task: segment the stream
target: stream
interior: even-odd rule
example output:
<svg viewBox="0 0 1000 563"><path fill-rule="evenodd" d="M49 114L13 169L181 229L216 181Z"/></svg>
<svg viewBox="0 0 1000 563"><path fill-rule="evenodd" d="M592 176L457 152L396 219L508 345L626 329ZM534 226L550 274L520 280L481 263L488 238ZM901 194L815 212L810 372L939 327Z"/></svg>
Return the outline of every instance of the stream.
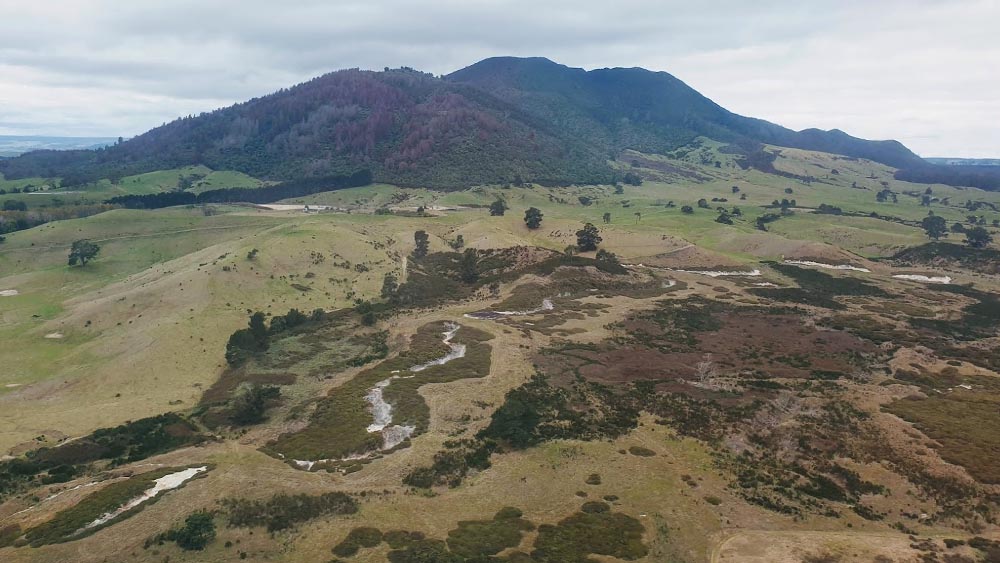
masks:
<svg viewBox="0 0 1000 563"><path fill-rule="evenodd" d="M376 383L364 396L364 400L369 403L373 422L366 427L369 433L381 433L383 442L379 451L390 450L410 438L417 428L411 425L392 425L392 405L385 401L383 396L384 390L394 379L415 377L415 375L404 376L394 375ZM465 344L452 343L452 340L459 329L460 325L449 322L445 324L446 329L443 333L442 342L450 348L449 352L440 358L410 367L409 372L417 373L437 365L441 365L465 356L467 348ZM372 456L375 452L349 456L338 460L326 459L313 461L305 460L292 460L297 467L310 471L315 464L333 461L344 461L364 459Z"/></svg>
<svg viewBox="0 0 1000 563"><path fill-rule="evenodd" d="M553 302L549 299L543 299L541 306L534 309L522 311L482 311L464 314L465 317L484 320L493 320L509 316L519 316L530 315L553 310L554 306Z"/></svg>

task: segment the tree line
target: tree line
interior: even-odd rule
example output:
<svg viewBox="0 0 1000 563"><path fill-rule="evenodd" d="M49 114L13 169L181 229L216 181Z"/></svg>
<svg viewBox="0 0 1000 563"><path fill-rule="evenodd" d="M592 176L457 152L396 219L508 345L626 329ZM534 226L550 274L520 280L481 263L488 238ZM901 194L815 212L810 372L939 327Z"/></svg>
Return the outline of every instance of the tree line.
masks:
<svg viewBox="0 0 1000 563"><path fill-rule="evenodd" d="M371 170L362 170L350 175L329 176L288 181L270 186L255 188L235 187L212 190L196 194L188 192L167 192L143 195L127 195L114 197L106 201L107 204L118 205L131 209L154 209L173 206L212 203L229 203L244 202L261 204L270 203L284 199L306 196L326 191L332 191L367 185L372 182Z"/></svg>

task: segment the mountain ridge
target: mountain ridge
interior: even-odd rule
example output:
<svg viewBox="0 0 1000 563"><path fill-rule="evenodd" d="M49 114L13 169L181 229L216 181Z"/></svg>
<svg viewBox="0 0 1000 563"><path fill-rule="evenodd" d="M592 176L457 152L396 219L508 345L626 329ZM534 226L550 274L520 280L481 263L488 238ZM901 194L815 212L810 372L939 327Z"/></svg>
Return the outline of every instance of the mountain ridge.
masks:
<svg viewBox="0 0 1000 563"><path fill-rule="evenodd" d="M565 66L545 58L491 57L439 78L408 68L369 71L354 69L336 71L270 94L196 116L183 117L116 145L99 150L37 151L0 161L0 171L9 179L37 176L62 177L64 186L201 163L212 168L236 170L259 178L282 181L371 170L377 182L448 189L478 184L528 181L548 185L610 183L620 178L608 162L627 149L663 155L702 136L730 144L730 151L744 155L748 166L761 161L762 145L777 145L868 159L902 169L927 171L930 165L897 141L872 141L856 138L838 129L794 131L767 121L731 113L669 73L633 67L587 70Z"/></svg>

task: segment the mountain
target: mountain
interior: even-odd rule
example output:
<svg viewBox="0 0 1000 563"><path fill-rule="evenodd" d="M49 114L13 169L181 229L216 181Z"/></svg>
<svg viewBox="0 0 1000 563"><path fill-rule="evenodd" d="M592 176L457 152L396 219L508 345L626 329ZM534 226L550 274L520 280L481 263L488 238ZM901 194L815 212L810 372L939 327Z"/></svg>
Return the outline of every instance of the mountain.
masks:
<svg viewBox="0 0 1000 563"><path fill-rule="evenodd" d="M10 179L34 176L61 177L66 185L193 164L240 171L263 179L286 180L371 170L377 181L442 188L522 180L545 184L604 183L616 180L616 173L607 163L625 149L664 154L702 136L729 143L731 151L745 155L747 165L765 166L770 162L760 146L766 144L822 151L880 162L898 168L921 168L929 165L897 141L866 141L839 131L806 130L798 132L764 121L731 113L669 74L637 68L586 70L564 66L543 58L498 57L485 60L441 78L406 68L376 72L353 69L334 72L273 94L203 114L182 118L122 143L96 150L36 151L0 162L0 172Z"/></svg>
<svg viewBox="0 0 1000 563"><path fill-rule="evenodd" d="M639 68L618 68L587 71L558 64L544 58L497 57L485 60L446 76L447 81L474 86L554 124L574 136L586 136L617 150L632 148L643 152L666 153L700 135L745 146L760 143L827 152L872 160L900 168L924 163L921 159L897 141L869 141L853 137L839 130L825 131L810 129L797 132L763 120L744 117L728 111L666 72L654 72Z"/></svg>

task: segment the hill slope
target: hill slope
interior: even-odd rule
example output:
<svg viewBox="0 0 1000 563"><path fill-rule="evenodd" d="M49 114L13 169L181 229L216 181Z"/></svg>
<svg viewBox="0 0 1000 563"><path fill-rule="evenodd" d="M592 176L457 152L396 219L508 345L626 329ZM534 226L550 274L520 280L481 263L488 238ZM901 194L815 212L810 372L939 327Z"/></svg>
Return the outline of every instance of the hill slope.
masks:
<svg viewBox="0 0 1000 563"><path fill-rule="evenodd" d="M26 177L62 177L68 186L100 179L199 164L218 170L234 170L267 180L285 180L372 170L377 181L442 188L523 180L544 184L607 183L616 178L607 161L627 149L664 154L703 136L731 144L730 151L746 155L746 166L756 162L762 144L822 151L868 159L898 168L925 167L924 161L896 141L865 141L838 131L805 130L799 133L765 121L732 114L668 73L620 68L583 71L539 58L504 58L488 59L440 79L408 68L375 72L352 69L331 73L276 93L208 113L179 119L118 145L95 151L37 151L0 162L0 171L8 180Z"/></svg>

